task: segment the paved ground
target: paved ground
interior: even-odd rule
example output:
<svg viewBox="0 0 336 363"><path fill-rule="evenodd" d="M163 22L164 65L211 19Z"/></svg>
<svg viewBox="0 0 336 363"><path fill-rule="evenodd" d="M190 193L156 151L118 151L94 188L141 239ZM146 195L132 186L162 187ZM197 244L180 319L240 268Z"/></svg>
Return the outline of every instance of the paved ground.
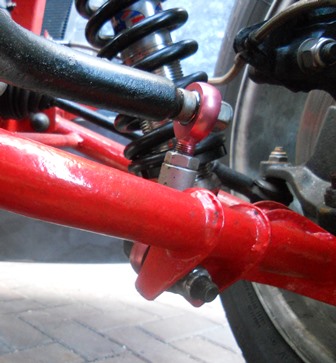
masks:
<svg viewBox="0 0 336 363"><path fill-rule="evenodd" d="M219 300L198 309L191 307L180 297L172 294L166 294L154 302L147 302L137 294L133 286L135 275L128 264L97 265L8 263L0 263L0 363L73 363L78 362L133 363L148 362L201 363L209 362L240 363L244 362L226 321Z"/></svg>

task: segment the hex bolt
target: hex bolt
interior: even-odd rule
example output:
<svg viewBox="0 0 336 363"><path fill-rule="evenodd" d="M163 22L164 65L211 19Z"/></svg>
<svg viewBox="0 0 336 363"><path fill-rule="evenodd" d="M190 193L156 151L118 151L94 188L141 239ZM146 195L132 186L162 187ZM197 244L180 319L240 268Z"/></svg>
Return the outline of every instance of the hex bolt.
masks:
<svg viewBox="0 0 336 363"><path fill-rule="evenodd" d="M219 289L217 285L213 282L209 273L206 269L201 266L199 266L186 276L185 281L185 288L190 298L194 300L200 300L205 303L211 302L217 297L219 293Z"/></svg>
<svg viewBox="0 0 336 363"><path fill-rule="evenodd" d="M319 38L310 38L305 40L300 46L298 50L297 56L297 60L298 64L303 71L310 71L315 70L329 66L336 62L336 42L331 38L326 38L323 37Z"/></svg>
<svg viewBox="0 0 336 363"><path fill-rule="evenodd" d="M288 156L286 152L283 148L282 146L278 146L270 153L268 161L270 162L279 163L287 163L288 161Z"/></svg>
<svg viewBox="0 0 336 363"><path fill-rule="evenodd" d="M216 284L212 282L210 278L206 276L200 276L195 278L190 287L190 296L191 298L196 300L200 300L206 303L212 302L219 294L219 290L217 285Z"/></svg>
<svg viewBox="0 0 336 363"><path fill-rule="evenodd" d="M225 101L221 101L221 105L220 112L219 114L213 131L218 132L222 131L227 128L231 121L232 121L233 115L233 110L230 104L226 103Z"/></svg>
<svg viewBox="0 0 336 363"><path fill-rule="evenodd" d="M198 266L192 271L170 288L169 291L179 294L183 296L188 300L196 300L201 301L204 303L212 302L219 294L219 289L217 285L213 282L211 277L209 273L206 269L201 266Z"/></svg>
<svg viewBox="0 0 336 363"><path fill-rule="evenodd" d="M49 128L50 124L50 120L48 116L44 113L34 113L36 114L32 114L30 118L31 122L31 125L34 130L38 132L43 132L47 130Z"/></svg>

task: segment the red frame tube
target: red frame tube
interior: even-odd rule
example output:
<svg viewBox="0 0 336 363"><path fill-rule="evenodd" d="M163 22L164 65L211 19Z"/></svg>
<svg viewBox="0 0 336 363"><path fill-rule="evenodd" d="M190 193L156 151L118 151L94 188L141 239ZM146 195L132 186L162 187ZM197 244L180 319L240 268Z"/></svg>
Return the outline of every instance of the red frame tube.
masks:
<svg viewBox="0 0 336 363"><path fill-rule="evenodd" d="M52 124L52 134L15 134L0 129L0 189L0 207L35 218L132 240L142 243L134 251L139 270L137 288L147 298L152 299L170 287L199 264L205 267L221 290L239 279L244 279L265 283L284 288L336 305L336 238L305 218L276 203L266 202L252 205L223 192L216 196L208 191L195 189L182 192L125 173L130 162L123 157L123 146L66 120L58 115ZM12 16L20 23L38 34L41 30L45 0L17 0L18 6ZM44 145L39 142L59 146L71 146L99 160L100 164ZM9 122L7 126L19 131L14 125ZM142 245L150 245L149 251ZM200 302L192 301L196 306Z"/></svg>
<svg viewBox="0 0 336 363"><path fill-rule="evenodd" d="M56 111L55 122L55 132L64 135L76 135L80 140L74 147L75 149L92 158L106 165L108 165L120 170L127 171L131 160L126 159L124 155L124 146L112 140L77 124L67 120L61 116Z"/></svg>
<svg viewBox="0 0 336 363"><path fill-rule="evenodd" d="M31 1L25 0L15 0L16 6L13 11L12 14L13 19L19 24L25 28L39 35L41 33L43 21L44 13L46 5L46 0L35 0Z"/></svg>
<svg viewBox="0 0 336 363"><path fill-rule="evenodd" d="M0 131L0 168L1 208L48 221L137 241L152 246L138 276L137 287L146 298L153 299L171 286L196 266L201 265L207 268L216 283L223 289L238 279L247 279L289 289L314 298L336 305L335 289L336 263L336 238L305 218L276 203L262 203L256 206L238 200L230 195L220 198L205 190L192 190L180 192L158 184L26 139L20 138L6 131Z"/></svg>

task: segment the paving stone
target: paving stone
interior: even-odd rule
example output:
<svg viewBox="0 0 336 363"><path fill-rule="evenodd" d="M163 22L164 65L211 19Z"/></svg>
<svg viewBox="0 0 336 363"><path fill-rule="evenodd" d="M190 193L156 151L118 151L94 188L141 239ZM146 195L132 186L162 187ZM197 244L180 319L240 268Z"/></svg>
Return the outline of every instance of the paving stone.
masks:
<svg viewBox="0 0 336 363"><path fill-rule="evenodd" d="M123 281L119 283L121 289L111 286L111 290L107 293L103 286L99 286L97 296L95 292L95 285L89 286L87 291L82 291L79 299L75 298L78 287L77 280L70 276L72 269L62 265L63 276L59 276L59 283L55 280L52 286L59 286L48 295L52 289L51 285L46 289L42 283L37 281L38 273L32 279L28 270L17 276L22 279L24 274L31 287L31 291L27 284L23 290L31 297L19 299L26 302L24 311L2 316L17 318L51 339L67 351L72 352L84 362L115 363L123 362L172 363L200 363L205 361L199 359L196 347L189 347L186 342L198 336L203 342L203 349L219 349L226 363L231 363L230 359L240 357L231 346L234 342L223 344L223 340L229 341L229 329L219 302L204 306L199 309L194 308L178 296L171 294L165 294L156 301L148 302L135 292L128 271L122 266L116 266L108 271L114 275L123 276ZM10 363L18 361L20 363L31 357L8 354L9 346L4 342L2 348L0 335L0 356L8 357L4 362ZM106 271L83 266L82 269L89 270L93 280L99 280L106 275ZM70 277L63 295L61 287L65 277ZM39 300L50 299L50 305L42 305ZM32 310L25 309L35 303L39 308ZM53 299L64 304L58 306L53 303ZM53 270L56 275L57 270L55 266ZM47 343L47 347L55 347ZM39 273L44 272L38 267ZM178 342L184 342L180 347ZM56 362L64 363L61 359ZM80 272L78 265L76 270Z"/></svg>
<svg viewBox="0 0 336 363"><path fill-rule="evenodd" d="M235 353L231 351L225 349L208 341L201 337L196 336L196 337L189 338L173 342L172 345L177 348L201 360L205 363L244 363L245 361L242 356Z"/></svg>
<svg viewBox="0 0 336 363"><path fill-rule="evenodd" d="M114 311L115 312L121 310L129 309L129 306L125 300L121 301L118 300L118 296L121 296L119 295L116 297L105 299L95 297L95 296L90 299L86 299L85 302L87 305L104 312Z"/></svg>
<svg viewBox="0 0 336 363"><path fill-rule="evenodd" d="M21 350L49 343L51 343L51 339L26 323L13 316L2 316L0 320L0 339L6 344L11 347L11 350Z"/></svg>
<svg viewBox="0 0 336 363"><path fill-rule="evenodd" d="M143 311L136 308L128 308L130 309L113 312L115 311L110 311L87 315L85 316L79 316L76 320L100 332L105 332L111 329L123 326L134 326L157 319L157 316L153 315L152 313Z"/></svg>
<svg viewBox="0 0 336 363"><path fill-rule="evenodd" d="M118 354L124 351L123 347L117 344L93 331L73 321L66 319L62 319L57 315L51 315L49 310L48 314L45 312L37 313L23 316L22 318L29 321L33 325L39 328L42 332L61 343L83 357L89 360L95 360Z"/></svg>
<svg viewBox="0 0 336 363"><path fill-rule="evenodd" d="M168 342L186 337L187 336L194 335L219 326L219 325L207 319L197 316L197 314L186 313L180 316L164 319L148 323L142 325L142 328L149 333L154 335L163 341Z"/></svg>
<svg viewBox="0 0 336 363"><path fill-rule="evenodd" d="M211 320L216 323L222 324L226 322L225 314L219 297L214 300L213 302L205 304L200 307L196 308L179 295L168 293L164 293L155 300L156 303L163 303L172 307L172 308L176 308L181 312L189 312L205 318Z"/></svg>
<svg viewBox="0 0 336 363"><path fill-rule="evenodd" d="M54 344L47 345L40 347L38 347L23 351L19 351L9 354L4 355L0 357L0 363L81 363L85 361L81 357L69 350L59 344L54 343Z"/></svg>
<svg viewBox="0 0 336 363"><path fill-rule="evenodd" d="M229 326L227 324L226 326L222 326L202 333L200 335L206 339L215 343L227 349L235 352L240 354L241 353L240 349L237 344L232 332Z"/></svg>
<svg viewBox="0 0 336 363"><path fill-rule="evenodd" d="M4 354L8 353L12 351L11 347L8 345L0 338L0 356Z"/></svg>
<svg viewBox="0 0 336 363"><path fill-rule="evenodd" d="M171 306L171 305L156 301L148 301L146 300L142 297L138 297L137 299L128 302L129 306L146 312L150 312L151 314L156 316L159 318L166 318L175 316L179 316L185 312L181 309L175 306Z"/></svg>
<svg viewBox="0 0 336 363"><path fill-rule="evenodd" d="M52 329L47 333L63 343L88 360L96 360L104 357L122 353L125 349L125 348L98 334L74 322L68 322L63 324L57 329Z"/></svg>
<svg viewBox="0 0 336 363"><path fill-rule="evenodd" d="M91 314L99 313L101 311L94 307L87 304L79 303L70 303L72 304L68 304L60 306L50 307L43 309L43 312L49 314L54 317L58 316L63 320L72 320L77 318L77 317L90 315Z"/></svg>
<svg viewBox="0 0 336 363"><path fill-rule="evenodd" d="M40 304L34 301L25 299L15 299L17 300L4 301L0 301L0 314L9 314L14 313L16 314L24 312L33 310L37 310L43 308L43 305Z"/></svg>
<svg viewBox="0 0 336 363"><path fill-rule="evenodd" d="M96 363L144 363L148 362L147 363L149 362L142 359L141 359L130 352L126 352L122 354L115 357L99 361L94 362Z"/></svg>
<svg viewBox="0 0 336 363"><path fill-rule="evenodd" d="M194 363L199 362L192 358L187 354L176 349L170 345L162 342L138 328L132 327L121 327L123 328L114 329L106 333L108 335L113 339L123 344L132 351L145 360L155 363L159 362L162 363Z"/></svg>
<svg viewBox="0 0 336 363"><path fill-rule="evenodd" d="M33 301L38 301L42 305L46 307L50 307L67 305L76 302L72 297L67 296L61 292L51 291L50 289L46 289L43 287L32 284L31 285L25 286L16 290L20 294L26 299Z"/></svg>
<svg viewBox="0 0 336 363"><path fill-rule="evenodd" d="M24 298L21 294L13 289L13 286L6 284L0 284L0 301L9 301L16 300Z"/></svg>
<svg viewBox="0 0 336 363"><path fill-rule="evenodd" d="M53 313L52 309L44 309L46 310L34 311L30 311L20 314L20 319L26 322L42 331L47 328L49 329L56 328L62 325L64 321L69 321L68 317L63 317L59 315Z"/></svg>

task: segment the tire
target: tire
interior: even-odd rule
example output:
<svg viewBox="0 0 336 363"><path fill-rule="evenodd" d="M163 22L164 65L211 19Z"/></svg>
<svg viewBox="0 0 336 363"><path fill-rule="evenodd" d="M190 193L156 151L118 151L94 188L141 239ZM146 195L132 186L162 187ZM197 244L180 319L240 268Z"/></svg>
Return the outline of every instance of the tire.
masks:
<svg viewBox="0 0 336 363"><path fill-rule="evenodd" d="M242 351L244 357L248 363L301 363L303 362L289 346L275 327L267 314L260 301L252 284L245 281L240 281L225 291L221 296L227 317L235 337Z"/></svg>
<svg viewBox="0 0 336 363"><path fill-rule="evenodd" d="M329 363L336 362L336 308L277 288L241 281L228 288L221 296L225 311L233 332L247 362L252 363ZM233 168L253 177L258 176L259 162L267 159L274 146L281 145L285 148L291 161L304 161L313 147L307 144L307 135L300 130L306 125L304 114L310 110L311 100L319 99L319 106L327 108L331 104L330 97L320 93L309 96L300 93L295 95L283 88L265 85L257 85L250 81L245 73L229 85L221 89L223 98L235 106L235 118L230 130L230 164ZM234 36L240 28L263 20L268 12L274 13L283 7L288 6L291 1L273 1L243 0L236 2L232 23L228 28L229 32L223 42L222 52L217 65L216 74L221 74L229 68L233 59L233 53L227 52L231 47ZM316 122L311 133L312 139L317 135Z"/></svg>

